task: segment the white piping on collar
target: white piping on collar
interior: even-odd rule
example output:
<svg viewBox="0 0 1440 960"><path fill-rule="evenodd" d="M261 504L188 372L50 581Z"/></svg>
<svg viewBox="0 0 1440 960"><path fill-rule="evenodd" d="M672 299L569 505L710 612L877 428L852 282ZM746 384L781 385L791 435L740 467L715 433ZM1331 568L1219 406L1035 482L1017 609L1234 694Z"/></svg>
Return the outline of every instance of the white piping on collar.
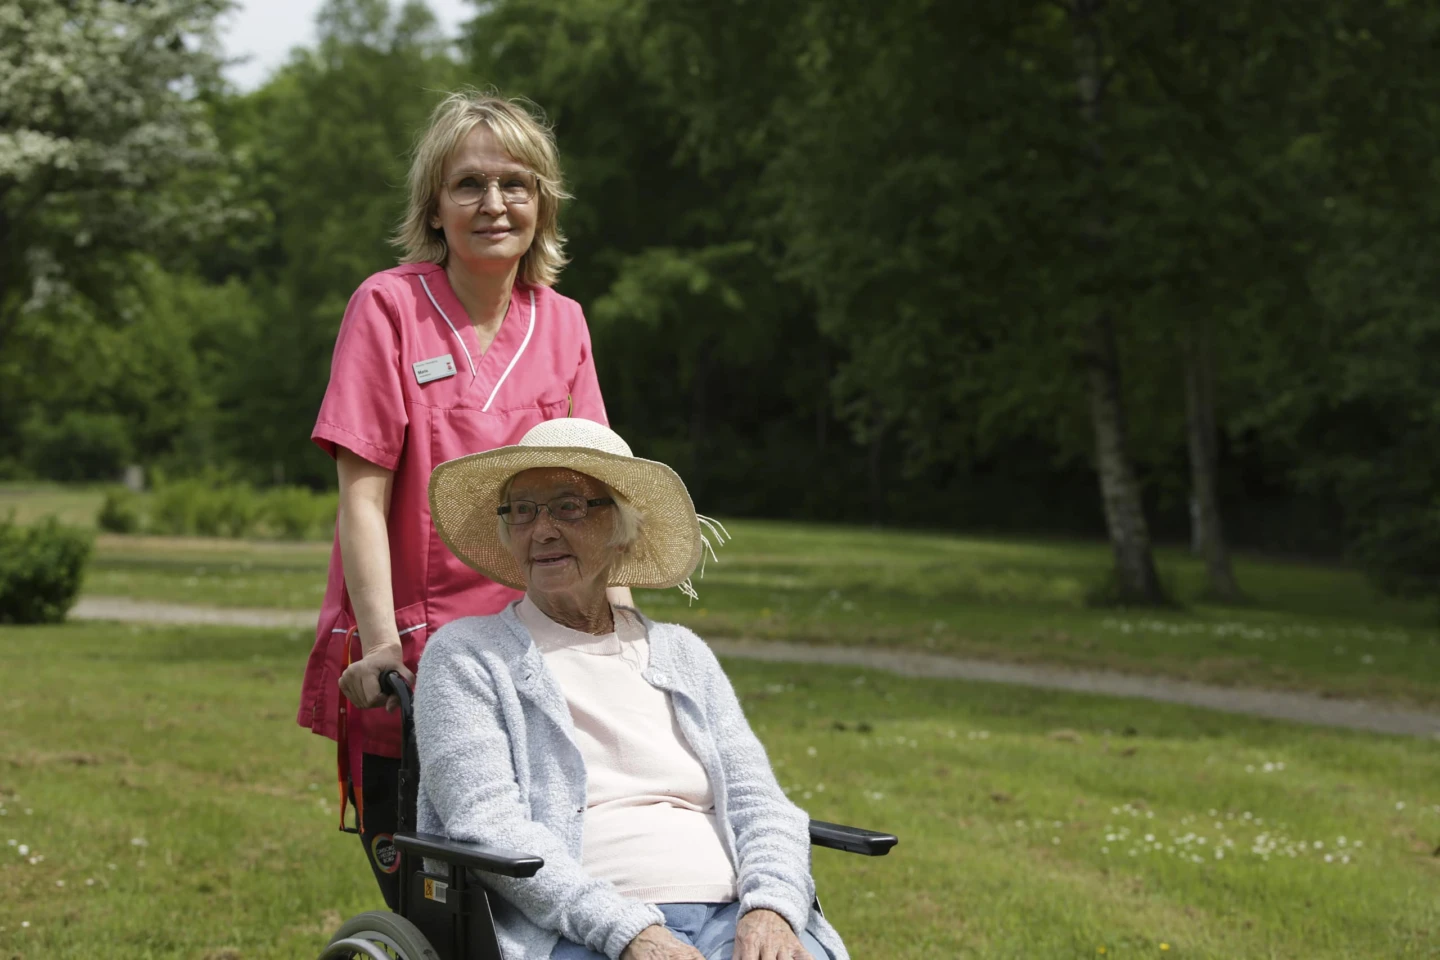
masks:
<svg viewBox="0 0 1440 960"><path fill-rule="evenodd" d="M496 384L482 409L482 413L488 411L496 395L528 345L534 332L536 315L535 296L533 288L529 292L530 310L529 327L522 343Z"/></svg>
<svg viewBox="0 0 1440 960"><path fill-rule="evenodd" d="M448 316L438 302L431 291L424 275L419 275L421 284L432 304L446 322L467 357L473 378L479 375L473 358L463 340Z"/></svg>

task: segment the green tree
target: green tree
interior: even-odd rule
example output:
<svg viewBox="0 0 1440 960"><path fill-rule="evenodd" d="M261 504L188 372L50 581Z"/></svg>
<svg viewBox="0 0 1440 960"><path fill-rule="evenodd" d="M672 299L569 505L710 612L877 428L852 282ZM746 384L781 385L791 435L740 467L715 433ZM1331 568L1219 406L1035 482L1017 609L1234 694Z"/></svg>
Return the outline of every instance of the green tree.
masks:
<svg viewBox="0 0 1440 960"><path fill-rule="evenodd" d="M417 1L394 6L382 0L330 0L317 16L318 47L299 51L262 89L219 105L216 121L224 142L240 153L254 199L266 208L271 225L260 248L232 259L228 251L213 251L209 268L240 275L254 298L256 318L230 345L234 354L221 382L218 420L227 453L243 470L265 481L278 478L321 484L333 482L333 466L305 441L326 386L334 339L350 295L367 275L394 265L398 254L388 242L403 211L409 148L441 92L458 83L459 71L429 9Z"/></svg>
<svg viewBox="0 0 1440 960"><path fill-rule="evenodd" d="M106 0L6 0L0 6L0 201L0 350L6 350L22 315L79 294L97 305L102 316L109 315L115 292L127 284L130 253L142 250L158 256L181 251L245 213L230 202L234 185L198 94L218 84L215 19L230 6L229 0L129 3Z"/></svg>
<svg viewBox="0 0 1440 960"><path fill-rule="evenodd" d="M767 223L791 271L819 303L821 323L847 350L836 384L840 401L862 436L891 436L911 463L961 462L1023 435L1044 437L1062 459L1089 447L1105 506L1122 600L1159 600L1141 489L1191 489L1199 504L1201 539L1214 595L1238 596L1220 517L1221 440L1237 442L1252 419L1239 415L1266 390L1247 354L1293 350L1322 310L1312 279L1328 228L1321 200L1364 172L1366 204L1393 205L1396 165L1385 149L1386 131L1403 132L1406 156L1432 157L1425 114L1435 92L1425 52L1434 14L1416 4L1261 4L1240 0L1200 8L1094 0L968 4L804 2L750 17L739 0L633 4L636 39L673 112L685 118L688 145L716 168L761 163L776 215ZM1189 482L1178 481L1177 457L1190 459Z"/></svg>
<svg viewBox="0 0 1440 960"><path fill-rule="evenodd" d="M0 361L0 407L23 423L23 443L37 473L59 479L115 479L122 464L134 461L202 465L218 458L214 440L216 408L215 384L224 374L236 335L254 322L250 293L236 280L215 286L193 276L165 271L150 258L129 257L125 284L108 295L114 314L106 317L89 299L71 298L22 316ZM63 453L66 446L76 447L76 458ZM93 450L94 455L80 455L81 447Z"/></svg>
<svg viewBox="0 0 1440 960"><path fill-rule="evenodd" d="M1075 449L1075 410L1088 408L1091 447L1115 555L1120 597L1152 603L1161 599L1135 472L1127 448L1117 326L1131 319L1119 314L1113 291L1133 286L1125 259L1133 251L1113 165L1117 125L1104 98L1110 65L1099 39L1100 24L1083 10L1072 19L1054 5L985 3L950 7L916 1L892 4L810 3L764 18L734 17L736 3L647 5L648 53L674 85L672 107L688 117L693 144L716 164L761 162L776 214L771 225L793 273L818 300L822 326L848 349L836 389L856 428L874 450L890 432L912 463L967 456L1042 422L1060 429L1062 446Z"/></svg>
<svg viewBox="0 0 1440 960"><path fill-rule="evenodd" d="M828 428L830 360L803 292L778 272L774 246L759 226L765 215L759 163L715 172L685 147L683 119L668 109L669 97L644 66L643 24L630 0L514 0L487 8L470 26L463 44L473 76L507 95L523 95L541 106L554 125L573 199L561 212L572 258L558 288L581 303L590 319L608 412L633 445L676 465L707 509L837 517L852 510L851 477L842 464L849 451Z"/></svg>

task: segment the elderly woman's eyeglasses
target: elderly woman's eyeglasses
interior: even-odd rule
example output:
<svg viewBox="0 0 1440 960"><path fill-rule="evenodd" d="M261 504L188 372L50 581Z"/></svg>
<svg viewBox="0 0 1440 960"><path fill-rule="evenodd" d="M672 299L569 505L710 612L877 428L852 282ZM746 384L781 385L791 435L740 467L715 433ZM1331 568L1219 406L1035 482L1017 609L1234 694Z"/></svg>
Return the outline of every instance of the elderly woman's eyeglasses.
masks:
<svg viewBox="0 0 1440 960"><path fill-rule="evenodd" d="M510 500L497 508L497 513L507 525L523 525L534 521L538 516L540 507L546 508L552 519L569 522L575 522L587 516L590 507L614 505L614 499L609 497L587 499L576 496L562 496L551 500L546 503L538 503L527 500Z"/></svg>
<svg viewBox="0 0 1440 960"><path fill-rule="evenodd" d="M460 173L446 181L447 194L458 206L473 206L483 201L492 183L496 185L504 202L510 204L527 204L536 194L537 182L535 175L527 171L519 170L493 174L477 171Z"/></svg>

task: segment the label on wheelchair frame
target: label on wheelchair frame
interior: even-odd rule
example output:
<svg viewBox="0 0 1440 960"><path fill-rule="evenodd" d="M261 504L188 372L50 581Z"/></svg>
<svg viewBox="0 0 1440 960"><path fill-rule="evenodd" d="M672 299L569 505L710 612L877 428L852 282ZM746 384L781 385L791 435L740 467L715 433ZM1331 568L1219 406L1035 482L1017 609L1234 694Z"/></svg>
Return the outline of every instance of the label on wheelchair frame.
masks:
<svg viewBox="0 0 1440 960"><path fill-rule="evenodd" d="M371 846L372 857L377 867L387 874L393 874L399 869L400 863L399 852L390 834L378 834L373 840Z"/></svg>
<svg viewBox="0 0 1440 960"><path fill-rule="evenodd" d="M424 898L441 903L445 903L449 884L429 878L424 879Z"/></svg>

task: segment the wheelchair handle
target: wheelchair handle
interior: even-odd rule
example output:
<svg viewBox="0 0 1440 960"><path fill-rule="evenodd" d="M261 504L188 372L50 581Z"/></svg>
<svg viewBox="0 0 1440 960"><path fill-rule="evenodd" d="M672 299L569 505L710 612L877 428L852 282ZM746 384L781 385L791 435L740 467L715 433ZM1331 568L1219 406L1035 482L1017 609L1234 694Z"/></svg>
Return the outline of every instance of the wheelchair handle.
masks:
<svg viewBox="0 0 1440 960"><path fill-rule="evenodd" d="M389 670L381 674L379 681L380 688L382 693L396 696L400 702L401 716L407 716L411 715L412 693L403 678L397 671Z"/></svg>

